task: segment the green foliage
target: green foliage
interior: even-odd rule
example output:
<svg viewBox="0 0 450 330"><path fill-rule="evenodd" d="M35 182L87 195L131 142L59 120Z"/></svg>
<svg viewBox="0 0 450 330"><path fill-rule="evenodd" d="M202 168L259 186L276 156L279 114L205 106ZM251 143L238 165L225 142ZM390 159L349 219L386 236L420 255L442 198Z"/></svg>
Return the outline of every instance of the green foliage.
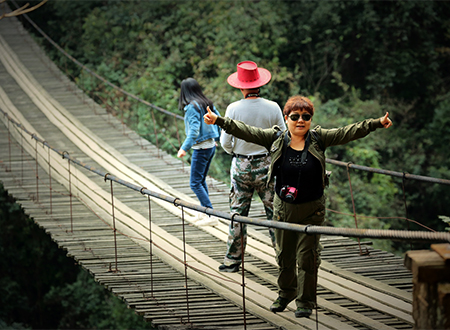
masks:
<svg viewBox="0 0 450 330"><path fill-rule="evenodd" d="M43 294L53 285L60 285L66 281L74 280L72 273L61 270L57 265L62 265L66 269L71 264L71 260L62 255L55 244L51 241L43 230L37 228L35 224L24 215L19 205L13 202L3 189L3 184L0 188L0 225L1 229L0 234L0 288L0 319L7 324L20 323L25 327L44 328L52 328L51 320L43 319L44 306L42 304ZM29 245L30 241L34 242L35 246Z"/></svg>
<svg viewBox="0 0 450 330"><path fill-rule="evenodd" d="M299 90L294 84L294 75L285 68L279 66L278 49L288 42L283 36L286 23L280 9L275 9L280 14L274 19L274 8L268 2L255 3L253 12L246 10L246 2L199 2L197 7L188 3L168 2L117 2L108 7L97 7L85 18L83 39L79 47L84 49L84 55L96 60L89 63L96 66L96 72L130 92L156 105L182 115L178 107L179 83L188 76L194 76L203 87L205 93L223 114L228 103L240 99L240 93L223 82L234 71L238 62L245 59L257 61L259 65L272 71L274 78L271 84L263 88L263 93L280 102ZM185 138L183 123L174 121L146 107L129 100L117 100L120 96L99 82L95 83L88 73L84 72L76 79L85 91L95 91L94 98L107 102L110 110L121 117L127 124L153 143L174 154ZM228 180L227 169L224 173L221 160L226 161L227 155L219 150L209 173L221 180ZM265 38L252 38L261 33Z"/></svg>
<svg viewBox="0 0 450 330"><path fill-rule="evenodd" d="M401 225L398 221L388 221L380 220L373 217L405 217L398 198L399 190L397 185L392 177L349 169L332 165L328 165L328 170L332 170L331 184L327 191L327 206L329 210L326 216L328 224L339 227L356 227L353 212L353 203L354 203L358 221L357 228L387 229ZM319 102L319 94L309 98L315 101L316 110L312 127L319 123L324 128L332 128L347 125L368 118L379 118L384 112L383 107L377 102L372 100L362 101L359 97L359 93L354 89L348 89L341 98L330 100L324 103ZM381 168L382 153L390 136L384 130L379 130L362 139L350 143L344 146L336 146L328 148L326 152L327 158L364 165L375 168ZM376 246L385 250L391 250L386 242L376 240Z"/></svg>
<svg viewBox="0 0 450 330"><path fill-rule="evenodd" d="M449 61L448 41L450 37L447 17L450 10L450 4L446 2L397 1L393 2L359 1L325 1L319 2L303 0L305 1L286 1L290 15L297 24L293 24L289 30L289 43L282 54L283 63L290 68L300 66L302 74L298 79L303 91L308 94L313 94L318 91L330 98L339 97L340 89L333 85L333 73L337 71L348 85L360 88L365 98L391 97L410 102L420 100L426 104L430 101L430 94L439 94L442 87L448 86L448 80L443 72L448 69ZM418 108L425 109L418 104Z"/></svg>
<svg viewBox="0 0 450 330"><path fill-rule="evenodd" d="M440 215L439 217L445 224L446 222L447 227L445 229L446 231L450 231L450 217L442 215Z"/></svg>
<svg viewBox="0 0 450 330"><path fill-rule="evenodd" d="M100 329L152 329L151 325L143 320L143 319L124 307L124 303L114 296L104 287L96 283L92 277L85 271L80 271L76 281L61 287L52 287L50 291L45 295L45 303L52 309L54 313L60 313L61 317L58 325L58 329L89 329L93 328Z"/></svg>
<svg viewBox="0 0 450 330"><path fill-rule="evenodd" d="M0 243L0 329L147 329L151 329L150 325L130 310L117 298L100 285L95 283L91 276L74 263L73 259L67 257L65 252L59 249L47 234L25 215L19 204L15 203L0 183Z"/></svg>
<svg viewBox="0 0 450 330"><path fill-rule="evenodd" d="M179 83L190 75L197 80L222 114L228 104L240 98L240 92L228 85L225 79L234 71L239 60L252 60L271 71L272 81L261 89L262 96L275 101L282 107L289 96L299 93L310 95L317 109L313 122L329 129L371 117L378 118L388 111L395 125L390 129L378 131L363 139L346 145L329 148L327 157L348 162L395 171L450 179L449 160L449 117L450 26L449 21L450 3L442 1L299 1L123 1L49 2L41 11L29 14L48 34L84 64L127 91L145 100L179 115L184 115L178 108ZM412 218L438 230L443 228L437 214L450 214L450 194L448 186L412 181L403 183L401 179L351 171L352 188L355 194L355 207L358 214L370 216L392 216ZM125 96L72 65L50 47L50 55L96 100L144 137L174 155L184 138L184 125ZM346 169L333 167L332 184L328 191L330 208L347 213L353 213ZM230 158L219 147L210 170L212 176L227 182ZM405 221L384 220L379 223L367 222L366 226L406 229ZM349 226L352 219L339 214L329 214L329 223Z"/></svg>

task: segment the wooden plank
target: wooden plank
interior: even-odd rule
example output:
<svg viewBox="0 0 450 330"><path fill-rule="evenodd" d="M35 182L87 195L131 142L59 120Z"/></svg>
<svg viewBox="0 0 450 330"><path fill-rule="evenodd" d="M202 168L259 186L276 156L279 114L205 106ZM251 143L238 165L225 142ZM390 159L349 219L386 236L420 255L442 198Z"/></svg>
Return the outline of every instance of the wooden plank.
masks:
<svg viewBox="0 0 450 330"><path fill-rule="evenodd" d="M443 244L431 244L431 249L437 252L444 260L446 265L450 265L450 245L449 243L445 243Z"/></svg>
<svg viewBox="0 0 450 330"><path fill-rule="evenodd" d="M446 265L445 261L437 252L429 250L420 250L416 251L408 251L405 256L405 266L413 272L415 282L426 283L437 283L441 282L446 281L450 278L450 268Z"/></svg>
<svg viewBox="0 0 450 330"><path fill-rule="evenodd" d="M52 229L53 235L58 236L60 240L63 244L67 244L72 246L71 251L79 256L82 256L83 260L81 262L92 267L97 270L101 272L108 271L103 267L113 260L111 250L102 243L101 245L94 250L95 252L93 255L90 251L85 251L81 248L75 248L76 239L72 237L71 239L63 239L63 233L59 234L58 229L60 229L59 225L52 225ZM268 255L273 259L273 250L270 248L268 248L267 235L263 235L255 230L248 230L252 238L249 242L249 250L256 256L263 260L267 260ZM224 242L226 239L227 225L222 225L214 231L218 234L208 232L206 233L213 236L211 237L220 237L220 241ZM53 91L52 97L57 97L61 101L67 102L71 102L71 98L69 95L65 95L61 89L60 91L60 86L58 86L58 91ZM98 229L98 232L93 232L91 236L84 239L78 238L82 244L94 243L95 239L101 235L102 231ZM355 246L355 243L350 241L342 240L342 244L332 243L330 241L329 247L331 248L340 246L340 248L346 247ZM79 225L78 230L79 228L78 235L86 235L90 228L86 223L84 223ZM207 240L206 238L202 244L198 244L197 248L205 249L216 240L211 239ZM132 205L133 196L129 195L124 197L123 201L123 205ZM121 257L127 255L127 252L122 252L118 254L121 258L119 259L128 263L132 262L133 258ZM119 279L117 282L111 278L108 277L107 282L112 285L117 285L117 287L121 287ZM37 116L37 112L33 116L34 120L33 123L37 124L43 121ZM99 263L98 256L97 257L95 253L105 255L105 260ZM175 221L174 224L168 224L165 228L170 229L168 228L174 229L176 228ZM66 226L70 224L69 223L66 218L65 222L60 222L60 225ZM228 204L225 200L223 204L224 209L228 209ZM35 212L39 209L35 207L30 207L30 211ZM110 141L119 141L120 143L124 140L115 138ZM89 121L90 116L82 116L82 118ZM50 125L43 125L46 129L47 130L52 126ZM264 304L266 309L271 300L269 299L267 303ZM264 314L268 311L267 310L263 313L260 307L259 309L262 316ZM219 198L221 194L220 194L219 190L215 195ZM199 258L203 254L195 252L195 253ZM167 219L176 219L172 216L168 216ZM273 262L269 260L269 265L274 266ZM90 176L84 175L92 180L94 176ZM95 125L101 125L101 122L95 122ZM141 283L138 279L134 284L139 284ZM292 315L288 318L290 323L292 320ZM327 321L330 325L335 323L331 321ZM222 185L223 189L227 192L227 188ZM332 309L334 307L330 304L328 308ZM101 207L95 210L98 211L102 211ZM82 109L76 110L80 113L82 113ZM176 163L176 162L170 159L170 163ZM64 212L62 207L58 211ZM100 228L94 226L93 230ZM31 188L34 186L30 183L29 186ZM213 268L217 269L217 263ZM179 178L183 178L183 175L180 175ZM188 176L188 171L184 174ZM258 240L253 239L253 237L258 238ZM80 208L84 205L79 204ZM192 229L199 230L196 228L192 227ZM315 326L312 322L311 327ZM190 249L192 253L195 250ZM52 86L50 84L44 86ZM187 191L190 189L186 188L185 190ZM162 235L163 231L160 231L161 235ZM223 254L223 246L221 249ZM78 221L79 216L75 221ZM337 240L333 242L340 242ZM344 322L340 325L343 326ZM77 152L73 153L77 155ZM123 276L127 276L124 273ZM87 156L85 159L88 160ZM130 278L131 280L136 281ZM112 136L114 135L110 134Z"/></svg>

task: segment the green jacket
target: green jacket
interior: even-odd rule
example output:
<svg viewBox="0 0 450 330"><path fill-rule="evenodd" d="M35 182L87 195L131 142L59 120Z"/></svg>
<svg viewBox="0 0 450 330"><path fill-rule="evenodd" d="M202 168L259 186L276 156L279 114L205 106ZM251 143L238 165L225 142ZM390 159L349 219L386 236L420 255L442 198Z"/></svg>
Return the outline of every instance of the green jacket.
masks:
<svg viewBox="0 0 450 330"><path fill-rule="evenodd" d="M325 187L326 180L325 151L327 147L346 144L351 141L365 137L371 132L379 128L383 127L379 119L366 119L366 120L339 128L329 129L324 129L319 126L314 127L320 142L316 140L315 135L312 136L309 148L310 153L320 161L322 167L323 179L323 186ZM265 147L269 152L272 159L268 174L271 180L274 175L273 169L275 162L282 156L284 135L288 133L288 140L290 145L290 135L287 131L282 132L278 125L268 129L264 129L248 125L240 121L234 120L227 117L217 117L216 124L230 134L245 141L254 143Z"/></svg>

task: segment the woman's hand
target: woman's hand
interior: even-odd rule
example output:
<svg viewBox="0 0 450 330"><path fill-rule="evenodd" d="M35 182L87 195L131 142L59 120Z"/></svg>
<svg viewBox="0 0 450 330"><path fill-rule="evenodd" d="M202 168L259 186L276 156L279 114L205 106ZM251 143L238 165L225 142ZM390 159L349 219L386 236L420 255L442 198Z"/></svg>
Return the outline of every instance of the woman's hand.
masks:
<svg viewBox="0 0 450 330"><path fill-rule="evenodd" d="M177 157L180 158L184 157L186 155L186 151L180 148L177 154Z"/></svg>
<svg viewBox="0 0 450 330"><path fill-rule="evenodd" d="M389 114L390 113L386 112L385 116L381 117L380 120L380 121L385 128L388 128L392 126L392 121L388 118Z"/></svg>
<svg viewBox="0 0 450 330"><path fill-rule="evenodd" d="M218 116L210 110L209 105L207 108L207 113L203 116L204 120L205 123L209 125L215 124L216 120Z"/></svg>

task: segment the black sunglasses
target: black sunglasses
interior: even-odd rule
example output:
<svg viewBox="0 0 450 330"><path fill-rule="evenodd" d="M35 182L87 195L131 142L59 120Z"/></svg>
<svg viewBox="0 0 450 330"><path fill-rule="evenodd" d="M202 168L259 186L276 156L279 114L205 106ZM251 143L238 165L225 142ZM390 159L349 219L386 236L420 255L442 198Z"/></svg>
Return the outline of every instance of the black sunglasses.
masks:
<svg viewBox="0 0 450 330"><path fill-rule="evenodd" d="M300 117L305 121L307 121L311 120L312 116L311 114L305 113L303 114L292 114L288 116L292 121L298 121Z"/></svg>

